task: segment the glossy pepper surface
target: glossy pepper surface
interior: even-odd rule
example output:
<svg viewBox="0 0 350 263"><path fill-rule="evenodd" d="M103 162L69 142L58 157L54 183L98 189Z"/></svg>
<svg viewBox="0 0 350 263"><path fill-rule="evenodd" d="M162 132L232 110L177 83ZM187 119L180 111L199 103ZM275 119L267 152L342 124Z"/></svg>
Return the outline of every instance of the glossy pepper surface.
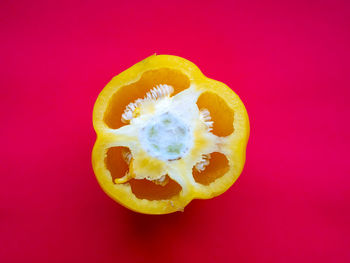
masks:
<svg viewBox="0 0 350 263"><path fill-rule="evenodd" d="M222 194L235 182L241 173L245 162L246 147L249 135L249 121L245 107L237 95L226 85L218 81L205 77L194 64L182 58L168 55L153 55L138 63L113 78L101 92L96 101L93 112L93 123L97 136L92 155L92 164L98 182L107 195L129 209L146 214L164 214L183 210L192 199L207 199Z"/></svg>

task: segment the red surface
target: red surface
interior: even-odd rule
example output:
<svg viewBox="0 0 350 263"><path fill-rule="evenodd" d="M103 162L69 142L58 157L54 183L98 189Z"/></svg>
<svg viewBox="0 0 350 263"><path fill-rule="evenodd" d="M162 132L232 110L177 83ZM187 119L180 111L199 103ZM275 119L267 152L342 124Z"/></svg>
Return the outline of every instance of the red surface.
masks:
<svg viewBox="0 0 350 263"><path fill-rule="evenodd" d="M2 1L0 10L1 100L1 135L2 143L0 173L0 262L289 262L350 262L350 223L349 108L350 83L349 70L350 22L349 1L327 1L176 1L169 3L162 1L119 1L39 2ZM164 216L150 216L133 213L110 200L98 186L91 167L90 154L95 138L91 119L93 104L99 92L113 76L155 52L182 56L194 62L208 76L226 83L238 93L246 105L251 121L251 135L244 172L235 185L223 195L212 200L192 202L183 212Z"/></svg>

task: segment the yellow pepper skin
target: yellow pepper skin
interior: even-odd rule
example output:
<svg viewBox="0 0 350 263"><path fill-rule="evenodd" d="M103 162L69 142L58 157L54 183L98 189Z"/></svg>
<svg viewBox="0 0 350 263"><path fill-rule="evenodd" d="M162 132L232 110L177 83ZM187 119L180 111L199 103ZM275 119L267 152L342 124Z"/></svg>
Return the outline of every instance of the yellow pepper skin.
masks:
<svg viewBox="0 0 350 263"><path fill-rule="evenodd" d="M100 93L93 108L93 124L97 137L92 153L92 166L98 182L105 193L118 203L134 211L147 214L165 214L183 210L192 199L208 199L222 194L236 181L243 169L246 156L246 148L250 132L248 115L240 98L226 85L218 81L205 77L194 63L180 57L168 55L152 55L114 77ZM175 129L180 131L187 130L181 136L177 134L167 135ZM155 140L147 137L152 132L158 136ZM173 123L173 127L169 129L163 128L169 123ZM149 91L154 87L154 93ZM162 125L158 118L162 118Z"/></svg>

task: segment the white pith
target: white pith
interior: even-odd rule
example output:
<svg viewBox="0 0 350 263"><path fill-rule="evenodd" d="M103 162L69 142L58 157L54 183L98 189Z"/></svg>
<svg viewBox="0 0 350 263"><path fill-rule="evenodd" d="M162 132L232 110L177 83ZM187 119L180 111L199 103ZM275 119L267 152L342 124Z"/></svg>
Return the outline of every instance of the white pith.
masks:
<svg viewBox="0 0 350 263"><path fill-rule="evenodd" d="M141 129L139 136L139 140L143 148L152 156L158 159L166 161L174 160L182 158L188 151L192 146L193 142L192 133L189 127L183 123L181 119L176 118L169 110L168 112L157 114Z"/></svg>
<svg viewBox="0 0 350 263"><path fill-rule="evenodd" d="M177 182L183 187L190 182L195 183L191 175L193 166L199 172L203 171L210 161L210 152L215 151L220 138L211 133L213 122L207 109L198 109L196 102L200 94L197 90L191 87L171 97L170 97L174 90L171 86L164 84L155 87L142 98L136 100L127 105L121 117L122 122L129 124L120 128L115 133L126 134L135 139L128 146L132 152L123 152L123 158L130 166L134 173L127 173L124 177L115 179L115 183L124 183L132 178L139 179L148 179L159 185L165 185L168 181L166 175ZM145 169L132 169L140 156L144 156L144 153L160 161L163 165L162 170L157 174L151 174ZM191 151L195 143L195 133L199 131L206 140L212 141L205 151L195 156L190 156ZM158 140L151 139L147 136L147 132L153 127L160 128L159 124L165 115L170 116L173 122L169 128L171 130L157 130ZM171 154L164 149L163 145L173 145L180 142L183 146L177 155ZM185 174L175 167L181 166L183 162L191 163L191 170L186 171L187 176L192 178L184 178ZM159 141L158 146L162 149L155 151L149 144ZM181 136L174 131L179 127L184 128L186 132Z"/></svg>

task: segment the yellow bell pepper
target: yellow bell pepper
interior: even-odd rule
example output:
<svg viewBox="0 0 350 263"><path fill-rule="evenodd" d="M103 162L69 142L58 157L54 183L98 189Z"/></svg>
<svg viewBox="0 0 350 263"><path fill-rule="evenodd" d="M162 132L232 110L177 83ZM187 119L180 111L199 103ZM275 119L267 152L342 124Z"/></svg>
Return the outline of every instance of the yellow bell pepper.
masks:
<svg viewBox="0 0 350 263"><path fill-rule="evenodd" d="M168 55L153 55L136 64L113 78L101 92L96 101L93 112L93 123L97 138L92 154L92 164L98 182L107 195L129 209L146 214L163 214L180 211L193 199L207 199L222 194L235 182L241 173L245 162L245 155L249 134L249 120L245 107L237 95L223 83L205 77L194 64L182 58Z"/></svg>

